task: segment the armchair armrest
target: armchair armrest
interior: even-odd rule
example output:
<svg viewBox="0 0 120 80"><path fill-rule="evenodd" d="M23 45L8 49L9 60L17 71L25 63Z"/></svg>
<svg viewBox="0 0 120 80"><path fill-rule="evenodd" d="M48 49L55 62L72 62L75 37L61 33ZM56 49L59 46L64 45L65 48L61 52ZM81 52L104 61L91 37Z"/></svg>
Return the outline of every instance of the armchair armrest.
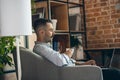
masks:
<svg viewBox="0 0 120 80"><path fill-rule="evenodd" d="M73 66L63 67L60 72L61 77L60 75L60 77L61 79L59 80L103 80L102 71L100 67L91 65L80 65L78 66Z"/></svg>

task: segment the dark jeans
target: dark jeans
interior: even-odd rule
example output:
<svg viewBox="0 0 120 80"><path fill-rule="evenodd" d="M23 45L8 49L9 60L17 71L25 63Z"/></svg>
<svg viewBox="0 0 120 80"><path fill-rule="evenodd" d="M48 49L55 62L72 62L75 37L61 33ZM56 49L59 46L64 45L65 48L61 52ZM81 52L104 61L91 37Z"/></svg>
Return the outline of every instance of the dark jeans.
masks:
<svg viewBox="0 0 120 80"><path fill-rule="evenodd" d="M120 80L120 69L110 68L102 68L103 76L103 80Z"/></svg>

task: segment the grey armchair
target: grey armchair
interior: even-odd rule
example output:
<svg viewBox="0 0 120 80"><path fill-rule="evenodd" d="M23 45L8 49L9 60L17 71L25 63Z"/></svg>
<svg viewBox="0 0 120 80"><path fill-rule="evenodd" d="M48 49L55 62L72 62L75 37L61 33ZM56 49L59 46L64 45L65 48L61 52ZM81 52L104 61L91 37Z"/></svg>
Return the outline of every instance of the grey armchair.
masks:
<svg viewBox="0 0 120 80"><path fill-rule="evenodd" d="M73 66L59 67L53 64L44 58L39 55L38 55L35 53L25 48L20 48L21 66L22 64L22 80L103 80L102 73L101 67L100 69L98 66L80 65L82 66ZM15 57L16 58L14 54L14 59L16 62L16 60Z"/></svg>

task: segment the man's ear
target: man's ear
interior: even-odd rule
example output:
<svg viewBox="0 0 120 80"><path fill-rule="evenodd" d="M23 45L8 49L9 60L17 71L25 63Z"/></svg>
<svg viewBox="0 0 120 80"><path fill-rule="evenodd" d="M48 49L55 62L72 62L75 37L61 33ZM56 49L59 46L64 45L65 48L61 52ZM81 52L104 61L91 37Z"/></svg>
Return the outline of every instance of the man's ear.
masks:
<svg viewBox="0 0 120 80"><path fill-rule="evenodd" d="M39 34L44 34L45 32L43 29L39 29Z"/></svg>

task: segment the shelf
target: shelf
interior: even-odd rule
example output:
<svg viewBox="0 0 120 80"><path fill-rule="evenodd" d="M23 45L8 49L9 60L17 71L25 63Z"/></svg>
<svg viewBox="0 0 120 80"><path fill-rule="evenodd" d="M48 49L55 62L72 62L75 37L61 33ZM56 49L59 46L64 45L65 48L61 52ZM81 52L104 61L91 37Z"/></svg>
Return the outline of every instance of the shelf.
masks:
<svg viewBox="0 0 120 80"><path fill-rule="evenodd" d="M66 5L66 3L62 3L57 1L50 1L52 7L61 6L62 5Z"/></svg>
<svg viewBox="0 0 120 80"><path fill-rule="evenodd" d="M55 36L70 36L70 33L66 32L68 33L55 33L54 37Z"/></svg>
<svg viewBox="0 0 120 80"><path fill-rule="evenodd" d="M54 32L59 33L68 33L70 31L66 30L57 30Z"/></svg>
<svg viewBox="0 0 120 80"><path fill-rule="evenodd" d="M70 1L64 0L51 0L55 2L65 3L72 4L76 5L83 6L79 1L79 0L76 2L75 1L75 0Z"/></svg>
<svg viewBox="0 0 120 80"><path fill-rule="evenodd" d="M43 7L47 7L47 1L42 1L40 2L36 2L34 8L37 8L35 9Z"/></svg>
<svg viewBox="0 0 120 80"><path fill-rule="evenodd" d="M87 32L84 31L70 31L70 33L75 34L82 33L83 34Z"/></svg>

